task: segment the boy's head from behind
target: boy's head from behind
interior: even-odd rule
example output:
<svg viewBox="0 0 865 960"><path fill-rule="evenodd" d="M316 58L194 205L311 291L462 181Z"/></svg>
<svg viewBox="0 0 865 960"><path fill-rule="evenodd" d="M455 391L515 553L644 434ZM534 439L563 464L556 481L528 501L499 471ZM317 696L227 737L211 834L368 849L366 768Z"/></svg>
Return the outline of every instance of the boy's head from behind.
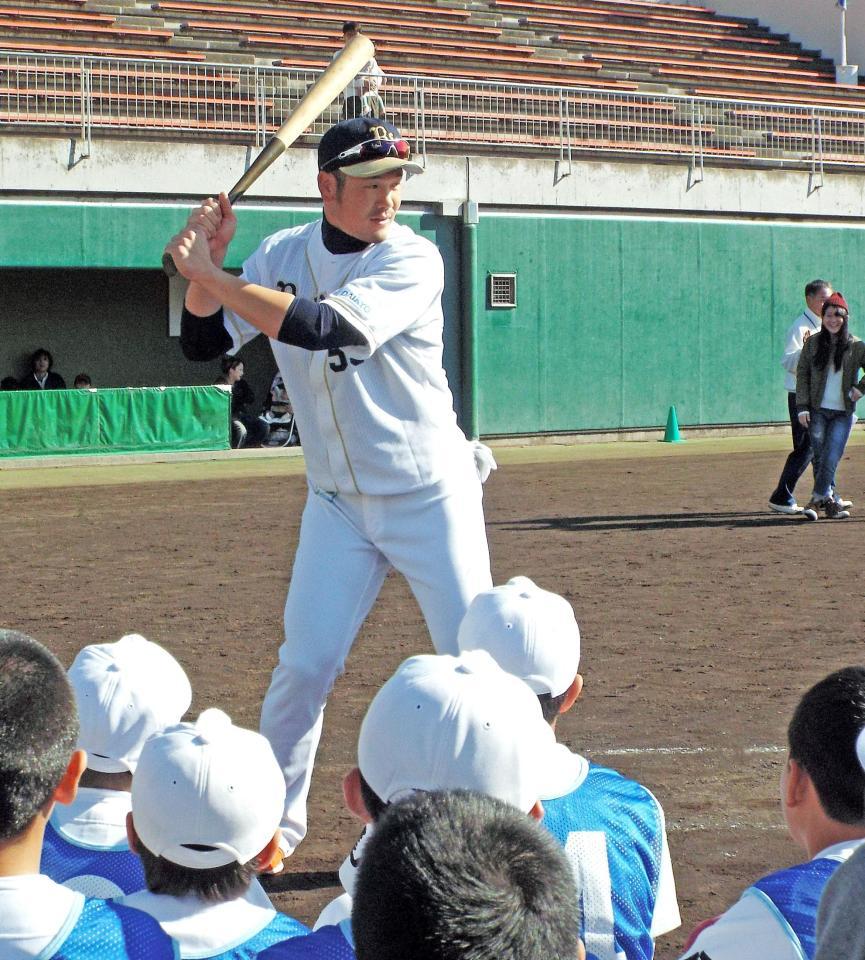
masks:
<svg viewBox="0 0 865 960"><path fill-rule="evenodd" d="M557 715L570 707L583 686L578 673L580 657L580 632L571 606L564 597L542 589L527 577L517 576L502 585L479 593L470 604L459 629L457 643L460 651L485 649L504 670L522 679L537 695L547 722L552 723Z"/></svg>
<svg viewBox="0 0 865 960"><path fill-rule="evenodd" d="M0 634L0 843L18 836L31 824L38 813L52 798L67 771L75 749L78 727L74 697L63 667L54 655L30 637L14 631L2 630Z"/></svg>
<svg viewBox="0 0 865 960"><path fill-rule="evenodd" d="M804 694L796 708L788 729L789 760L807 773L825 814L834 821L854 827L865 827L865 773L857 760L857 739L865 726L865 667L857 666L835 671L817 683Z"/></svg>
<svg viewBox="0 0 865 960"><path fill-rule="evenodd" d="M489 655L479 650L456 657L420 655L407 659L376 694L362 722L358 744L358 766L346 779L346 799L353 812L362 813L351 800L352 778L358 774L383 805L417 790L469 789L505 800L523 812L540 814L540 784L547 755L555 743L551 730L544 722L536 698L524 683L502 670ZM377 812L366 797L362 806L374 817Z"/></svg>
<svg viewBox="0 0 865 960"><path fill-rule="evenodd" d="M79 746L88 753L88 769L104 774L134 774L144 742L153 734L178 722L191 705L192 693L188 678L180 665L171 654L158 645L137 634L130 634L113 643L88 645L79 652L69 670L68 676L74 690L80 719Z"/></svg>
<svg viewBox="0 0 865 960"><path fill-rule="evenodd" d="M572 960L583 954L579 938L579 905L572 870L563 851L547 831L510 805L482 794L457 791L417 794L393 804L383 816L368 841L359 869L352 909L352 928L358 960Z"/></svg>
<svg viewBox="0 0 865 960"><path fill-rule="evenodd" d="M242 895L256 872L267 867L276 854L278 829L284 808L285 786L283 774L267 740L258 733L234 726L227 715L218 709L205 710L195 723L180 723L152 736L143 748L132 783L132 811L129 822L130 843L142 859L147 885L151 892L180 896L193 893L203 900L225 901Z"/></svg>

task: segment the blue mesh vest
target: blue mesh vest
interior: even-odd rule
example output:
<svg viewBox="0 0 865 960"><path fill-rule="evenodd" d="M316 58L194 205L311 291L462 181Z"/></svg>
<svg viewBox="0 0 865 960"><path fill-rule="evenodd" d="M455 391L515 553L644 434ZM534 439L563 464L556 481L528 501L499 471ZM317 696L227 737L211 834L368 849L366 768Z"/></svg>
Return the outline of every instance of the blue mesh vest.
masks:
<svg viewBox="0 0 865 960"><path fill-rule="evenodd" d="M179 954L173 941L164 933L156 920L142 912L103 900L86 899L77 920L65 936L61 936L40 955L39 960L106 960L112 958L135 960L176 960Z"/></svg>
<svg viewBox="0 0 865 960"><path fill-rule="evenodd" d="M813 958L815 951L816 916L820 898L828 880L840 864L835 859L820 858L770 874L761 879L745 892L742 896L755 895L761 897L770 905L790 939L801 947L806 957Z"/></svg>
<svg viewBox="0 0 865 960"><path fill-rule="evenodd" d="M102 849L77 845L58 833L49 821L46 829L40 867L40 872L57 882L83 893L88 897L111 898L138 891L145 887L144 874L140 859L126 847Z"/></svg>
<svg viewBox="0 0 865 960"><path fill-rule="evenodd" d="M587 777L575 791L560 798L543 800L545 813L542 823L565 848L582 892L583 937L589 960L647 960L655 955L651 926L658 886L663 844L663 824L657 803L646 788L612 770L590 762Z"/></svg>

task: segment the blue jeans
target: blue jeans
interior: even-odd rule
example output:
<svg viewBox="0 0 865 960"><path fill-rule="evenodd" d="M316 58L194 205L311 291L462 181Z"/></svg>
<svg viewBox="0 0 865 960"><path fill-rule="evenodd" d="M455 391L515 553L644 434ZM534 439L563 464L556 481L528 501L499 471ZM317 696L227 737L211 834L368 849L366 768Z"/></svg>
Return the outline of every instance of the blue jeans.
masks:
<svg viewBox="0 0 865 960"><path fill-rule="evenodd" d="M831 495L834 482L835 471L845 449L853 424L853 414L844 411L820 408L811 411L810 435L813 454L814 476L814 487L813 500L824 500Z"/></svg>

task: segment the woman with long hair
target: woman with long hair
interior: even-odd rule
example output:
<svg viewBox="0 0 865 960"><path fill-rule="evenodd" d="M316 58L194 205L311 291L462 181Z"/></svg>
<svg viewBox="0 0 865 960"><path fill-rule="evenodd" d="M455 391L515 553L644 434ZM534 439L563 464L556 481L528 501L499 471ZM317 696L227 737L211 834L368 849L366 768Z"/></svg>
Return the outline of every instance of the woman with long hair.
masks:
<svg viewBox="0 0 865 960"><path fill-rule="evenodd" d="M849 512L841 507L832 495L835 471L842 457L853 425L856 402L865 394L865 376L858 380L859 369L865 369L865 343L849 334L849 308L842 294L836 291L823 304L821 330L805 342L798 362L796 381L796 404L800 423L809 430L813 452L814 487L811 499L803 513L808 520L817 520L821 509L829 519L849 518Z"/></svg>

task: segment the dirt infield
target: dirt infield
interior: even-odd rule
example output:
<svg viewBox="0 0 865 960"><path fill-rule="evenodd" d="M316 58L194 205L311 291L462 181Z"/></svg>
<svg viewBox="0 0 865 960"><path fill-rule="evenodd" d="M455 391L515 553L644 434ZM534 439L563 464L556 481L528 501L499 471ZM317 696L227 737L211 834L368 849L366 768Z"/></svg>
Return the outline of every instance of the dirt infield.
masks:
<svg viewBox="0 0 865 960"><path fill-rule="evenodd" d="M783 458L777 451L714 454L699 450L630 458L559 454L550 462L504 462L486 488L487 519L496 582L521 572L573 602L583 632L584 697L560 724L560 737L573 747L644 782L665 806L684 927L659 943L658 957L676 957L686 931L698 920L723 910L750 880L799 856L784 830L777 799L786 722L801 691L833 668L862 661L862 616L852 616L848 597L858 589L865 511L865 446L854 442L838 472L844 493L862 507L849 521L810 523L767 515L763 507ZM138 631L170 648L189 671L195 693L193 712L218 704L242 724L254 726L281 632L281 610L306 487L297 469L280 466L280 475L207 479L134 483L64 487L58 470L51 486L0 490L4 551L0 572L0 621L46 641L68 663L80 645ZM308 923L336 892L336 869L359 831L342 807L340 780L352 763L358 722L375 689L404 656L431 650L417 607L401 578L391 576L365 627L329 703L310 804L310 836L290 861L274 896L279 906Z"/></svg>

